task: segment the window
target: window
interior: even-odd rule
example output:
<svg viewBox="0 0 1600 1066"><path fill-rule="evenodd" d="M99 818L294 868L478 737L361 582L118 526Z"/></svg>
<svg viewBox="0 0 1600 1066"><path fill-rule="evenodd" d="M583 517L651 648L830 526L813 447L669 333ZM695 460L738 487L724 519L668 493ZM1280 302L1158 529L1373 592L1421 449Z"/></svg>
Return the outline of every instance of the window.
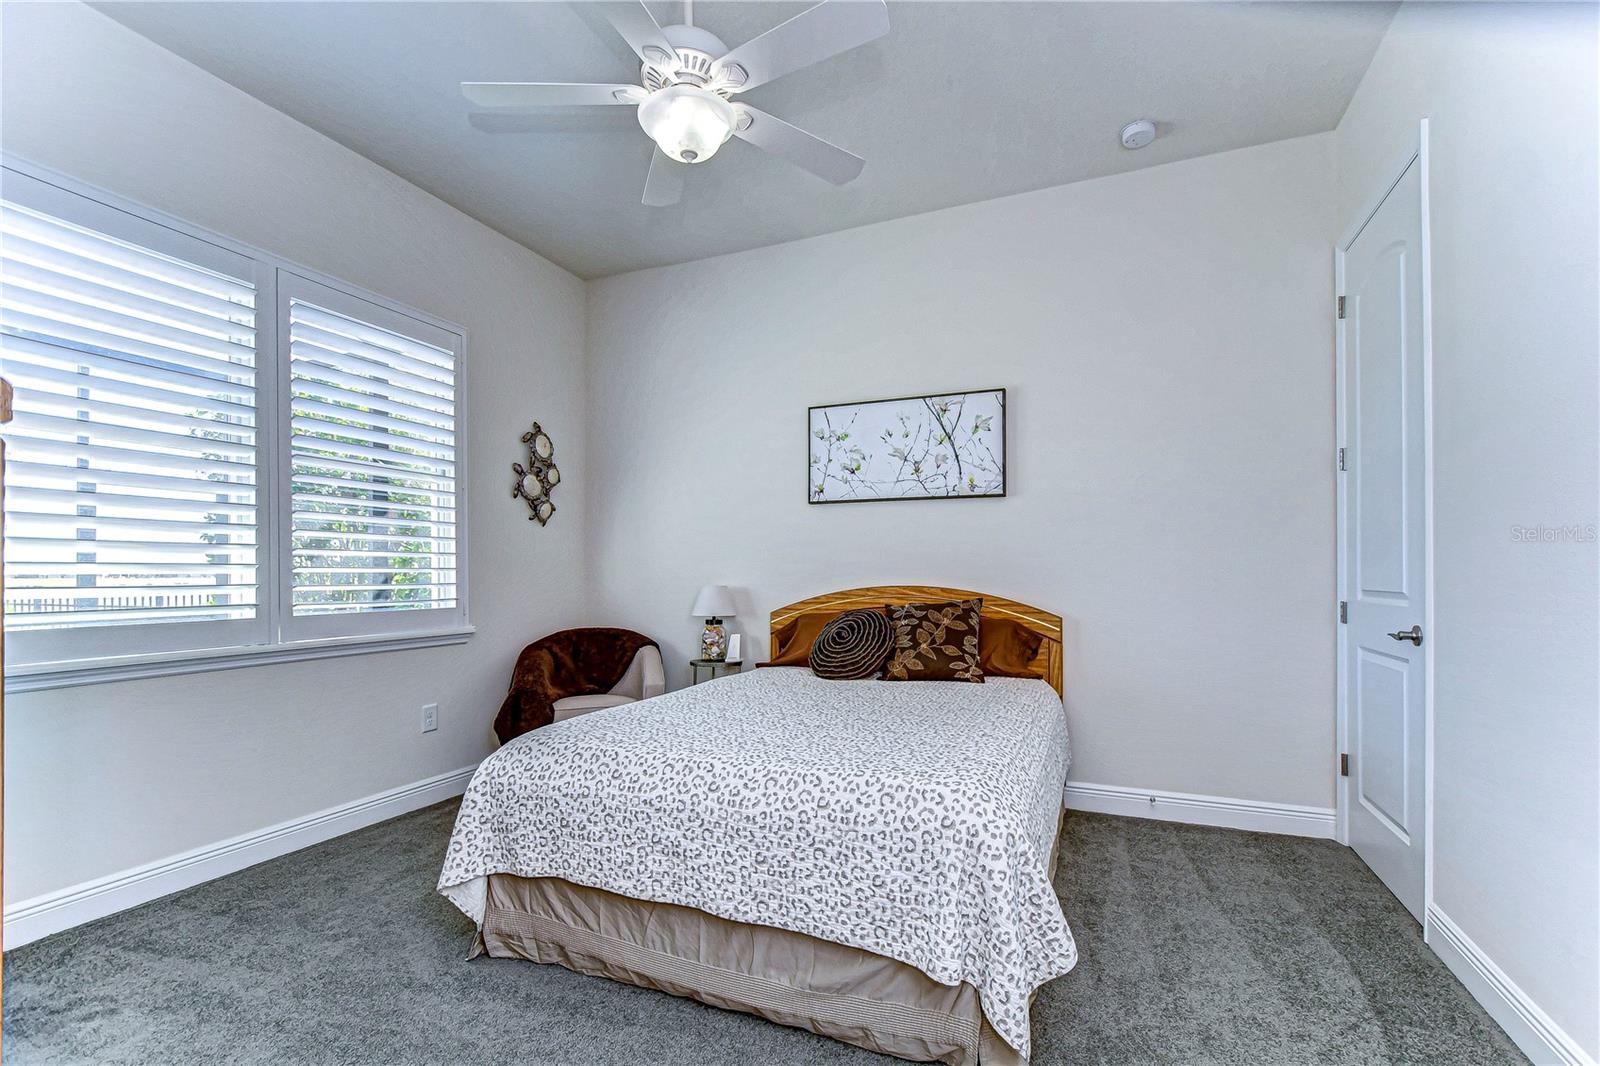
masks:
<svg viewBox="0 0 1600 1066"><path fill-rule="evenodd" d="M279 287L281 330L289 339L291 438L291 560L289 598L292 628L311 633L337 633L359 628L406 626L416 611L451 610L458 605L455 410L456 337L305 279L290 276Z"/></svg>
<svg viewBox="0 0 1600 1066"><path fill-rule="evenodd" d="M7 165L0 194L0 370L15 387L15 419L7 429L4 609L10 667L30 686L167 672L160 660L183 657L195 668L347 645L387 647L465 638L466 622L456 394L463 345L460 330L151 213L124 209Z"/></svg>

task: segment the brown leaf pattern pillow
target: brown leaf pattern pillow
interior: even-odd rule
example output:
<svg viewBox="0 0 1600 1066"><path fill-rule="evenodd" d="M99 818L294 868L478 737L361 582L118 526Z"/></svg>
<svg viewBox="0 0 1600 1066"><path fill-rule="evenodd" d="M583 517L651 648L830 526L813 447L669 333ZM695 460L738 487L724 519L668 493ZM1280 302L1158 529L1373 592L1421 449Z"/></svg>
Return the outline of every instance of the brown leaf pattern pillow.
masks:
<svg viewBox="0 0 1600 1066"><path fill-rule="evenodd" d="M974 600L943 603L909 604L890 608L890 619L894 632L894 642L884 674L884 680L944 680L982 683L984 678L979 655L979 618L982 600Z"/></svg>

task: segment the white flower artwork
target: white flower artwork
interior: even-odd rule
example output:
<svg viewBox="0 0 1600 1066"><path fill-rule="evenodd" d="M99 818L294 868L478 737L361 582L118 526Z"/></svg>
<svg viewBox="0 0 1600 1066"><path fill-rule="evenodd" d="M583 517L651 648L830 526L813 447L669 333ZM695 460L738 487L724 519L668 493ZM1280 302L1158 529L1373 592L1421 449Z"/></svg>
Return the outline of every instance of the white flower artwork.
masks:
<svg viewBox="0 0 1600 1066"><path fill-rule="evenodd" d="M1005 389L986 390L811 407L808 416L808 501L814 504L928 498L1003 497L1006 493L1005 464Z"/></svg>

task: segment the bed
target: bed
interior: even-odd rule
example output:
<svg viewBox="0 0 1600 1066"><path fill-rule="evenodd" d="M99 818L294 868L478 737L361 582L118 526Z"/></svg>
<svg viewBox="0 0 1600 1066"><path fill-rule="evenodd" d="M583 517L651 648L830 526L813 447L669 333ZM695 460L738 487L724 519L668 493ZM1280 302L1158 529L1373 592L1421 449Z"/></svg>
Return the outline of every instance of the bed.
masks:
<svg viewBox="0 0 1600 1066"><path fill-rule="evenodd" d="M871 606L981 598L983 619L1010 618L1043 637L1027 677L990 678L982 685L957 682L823 681L802 667L758 669L540 729L518 738L484 760L464 796L439 882L439 890L478 924L473 952L553 964L742 1011L902 1058L961 1066L1026 1063L1030 1052L1029 1008L1036 989L1076 964L1076 947L1051 883L1069 748L1061 702L1061 623L1059 617L1013 601L945 587L895 586L846 590L792 604L772 614L773 639L796 616Z"/></svg>

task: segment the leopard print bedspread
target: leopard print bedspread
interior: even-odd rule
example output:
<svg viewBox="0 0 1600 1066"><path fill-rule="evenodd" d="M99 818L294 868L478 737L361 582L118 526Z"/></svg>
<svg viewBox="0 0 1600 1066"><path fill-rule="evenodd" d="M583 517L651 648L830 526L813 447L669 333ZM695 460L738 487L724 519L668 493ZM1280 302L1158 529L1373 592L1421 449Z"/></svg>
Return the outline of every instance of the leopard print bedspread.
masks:
<svg viewBox="0 0 1600 1066"><path fill-rule="evenodd" d="M488 873L559 878L645 900L687 905L727 919L787 929L895 958L946 984L973 983L994 1029L1025 1057L1029 1052L1029 1001L1032 990L1076 965L1076 945L1046 873L1071 755L1061 700L1042 680L995 678L983 683L824 681L802 668L772 668L727 677L635 704L595 712L522 735L482 762L463 799L437 887L471 918L482 923Z"/></svg>

